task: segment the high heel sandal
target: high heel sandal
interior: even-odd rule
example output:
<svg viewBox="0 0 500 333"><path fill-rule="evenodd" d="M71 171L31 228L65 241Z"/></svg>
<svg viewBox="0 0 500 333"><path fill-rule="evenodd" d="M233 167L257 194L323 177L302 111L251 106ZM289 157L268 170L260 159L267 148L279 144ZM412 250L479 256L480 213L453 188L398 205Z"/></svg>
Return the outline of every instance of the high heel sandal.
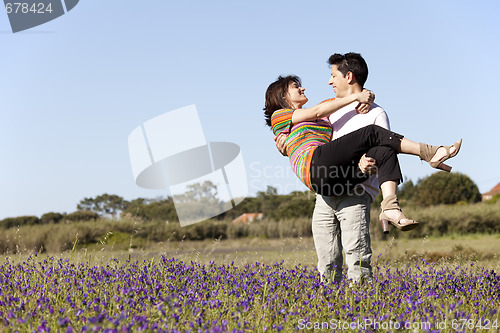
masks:
<svg viewBox="0 0 500 333"><path fill-rule="evenodd" d="M462 138L453 145L451 146L432 146L424 143L420 143L420 156L421 160L428 162L434 168L440 169L447 172L450 172L452 168L450 166L443 163L444 161L457 155L460 149L462 142ZM444 156L438 161L430 162L440 147L444 147L446 151L446 155ZM450 153L450 149L455 146L455 151L452 153Z"/></svg>
<svg viewBox="0 0 500 333"><path fill-rule="evenodd" d="M381 222L384 234L389 234L389 223L395 227L403 231L408 231L415 228L420 224L416 221L407 219L400 209L397 197L395 194L389 196L382 201L381 206L382 211L379 217ZM391 219L383 212L387 210L398 210L400 215L395 219ZM407 222L401 222L406 218Z"/></svg>

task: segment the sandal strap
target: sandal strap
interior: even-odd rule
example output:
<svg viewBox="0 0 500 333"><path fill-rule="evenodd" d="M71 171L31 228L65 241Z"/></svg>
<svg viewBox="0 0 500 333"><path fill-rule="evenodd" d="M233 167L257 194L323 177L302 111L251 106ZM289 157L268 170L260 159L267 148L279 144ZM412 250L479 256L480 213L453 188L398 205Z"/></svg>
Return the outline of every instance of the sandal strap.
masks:
<svg viewBox="0 0 500 333"><path fill-rule="evenodd" d="M394 194L392 194L388 196L381 202L381 209L382 211L389 210L397 209L397 210L401 211L398 200L397 196Z"/></svg>
<svg viewBox="0 0 500 333"><path fill-rule="evenodd" d="M436 153L439 148L445 146L435 146L429 145L421 142L419 143L420 149L420 159L429 162ZM447 154L449 154L449 147L447 150Z"/></svg>
<svg viewBox="0 0 500 333"><path fill-rule="evenodd" d="M435 167L448 159L453 157L457 155L462 143L462 139L461 139L450 146L443 146L445 145L435 146L429 145L421 142L419 143L420 153L420 159L425 161L431 163L431 167L432 166ZM430 161L434 156L439 148L444 148L446 151L446 155L439 160L432 163ZM455 152L451 153L450 150L453 147L455 147Z"/></svg>
<svg viewBox="0 0 500 333"><path fill-rule="evenodd" d="M414 228L418 225L418 222L408 219L403 213L400 208L397 197L395 194L387 196L382 202L381 207L380 220L386 220L393 225L399 229L405 231L410 230ZM389 210L399 210L397 218L389 219L385 212L385 211ZM406 223L400 223L404 219L409 221Z"/></svg>

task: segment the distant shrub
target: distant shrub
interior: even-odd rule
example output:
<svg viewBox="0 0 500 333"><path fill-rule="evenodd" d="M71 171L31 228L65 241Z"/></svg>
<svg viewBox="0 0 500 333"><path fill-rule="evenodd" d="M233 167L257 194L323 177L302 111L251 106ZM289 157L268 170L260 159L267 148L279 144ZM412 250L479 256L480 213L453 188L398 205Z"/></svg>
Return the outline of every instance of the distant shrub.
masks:
<svg viewBox="0 0 500 333"><path fill-rule="evenodd" d="M178 221L178 219L173 200L169 199L157 201L153 201L149 203L144 199L140 198L127 203L122 213L122 216L128 216L132 217L139 218L146 221L157 220L165 222L166 221Z"/></svg>
<svg viewBox="0 0 500 333"><path fill-rule="evenodd" d="M481 195L477 186L468 176L460 173L453 173L437 172L419 182L414 198L417 204L425 206L444 204L452 204L463 201L470 203L479 202L481 199Z"/></svg>
<svg viewBox="0 0 500 333"><path fill-rule="evenodd" d="M500 198L500 194L497 194L493 195L492 199L485 201L487 204L496 204Z"/></svg>
<svg viewBox="0 0 500 333"><path fill-rule="evenodd" d="M306 191L306 193L298 192L294 192L286 197L280 204L277 208L273 209L272 216L275 220L288 219L292 219L302 217L312 218L313 211L315 206L315 195L308 195Z"/></svg>
<svg viewBox="0 0 500 333"><path fill-rule="evenodd" d="M256 198L251 197L247 197L237 204L237 206L230 210L224 213L224 218L230 220L232 220L245 213L252 213L261 212L261 209L262 201Z"/></svg>
<svg viewBox="0 0 500 333"><path fill-rule="evenodd" d="M78 221L95 221L100 216L95 212L81 210L83 211L76 211L72 213L65 216L64 219L67 221L73 221L71 222Z"/></svg>
<svg viewBox="0 0 500 333"><path fill-rule="evenodd" d="M38 217L34 216L18 216L20 217L16 217L6 218L1 221L0 220L0 225L5 228L13 228L18 226L33 225L38 224L40 221Z"/></svg>
<svg viewBox="0 0 500 333"><path fill-rule="evenodd" d="M181 228L179 224L176 223L174 224L179 225L178 232L178 236L183 237L180 239L191 240L216 239L223 239L227 238L227 231L228 223L223 221L222 222L214 220L209 220Z"/></svg>
<svg viewBox="0 0 500 333"><path fill-rule="evenodd" d="M59 223L62 219L64 216L63 214L51 212L43 215L42 216L40 219L40 223L44 224L53 223Z"/></svg>
<svg viewBox="0 0 500 333"><path fill-rule="evenodd" d="M245 223L241 223L233 224L235 223L230 223L227 228L227 232L228 236L230 239L234 239L248 237L249 235L249 225Z"/></svg>

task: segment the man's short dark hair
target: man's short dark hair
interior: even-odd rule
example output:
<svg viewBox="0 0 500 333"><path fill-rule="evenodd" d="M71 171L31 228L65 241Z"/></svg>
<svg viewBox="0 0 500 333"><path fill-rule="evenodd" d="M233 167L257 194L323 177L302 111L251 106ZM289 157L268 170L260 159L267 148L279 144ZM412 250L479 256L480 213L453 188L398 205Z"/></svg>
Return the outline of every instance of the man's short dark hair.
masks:
<svg viewBox="0 0 500 333"><path fill-rule="evenodd" d="M368 76L368 67L365 61L359 53L351 53L342 54L336 53L329 57L328 62L331 65L337 65L338 69L344 76L349 72L353 73L357 83L363 88Z"/></svg>

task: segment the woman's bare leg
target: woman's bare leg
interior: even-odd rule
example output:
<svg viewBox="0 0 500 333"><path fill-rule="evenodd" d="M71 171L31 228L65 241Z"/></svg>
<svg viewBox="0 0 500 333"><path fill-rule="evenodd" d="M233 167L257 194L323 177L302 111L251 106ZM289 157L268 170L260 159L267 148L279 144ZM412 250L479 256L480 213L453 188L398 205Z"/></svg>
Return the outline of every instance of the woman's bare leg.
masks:
<svg viewBox="0 0 500 333"><path fill-rule="evenodd" d="M397 183L394 181L386 181L380 185L381 191L384 199L391 195L396 195L397 193ZM384 211L386 215L390 218L395 219L399 216L400 211L397 209L389 209L391 210L386 210ZM410 219L403 219L402 222L405 222Z"/></svg>

